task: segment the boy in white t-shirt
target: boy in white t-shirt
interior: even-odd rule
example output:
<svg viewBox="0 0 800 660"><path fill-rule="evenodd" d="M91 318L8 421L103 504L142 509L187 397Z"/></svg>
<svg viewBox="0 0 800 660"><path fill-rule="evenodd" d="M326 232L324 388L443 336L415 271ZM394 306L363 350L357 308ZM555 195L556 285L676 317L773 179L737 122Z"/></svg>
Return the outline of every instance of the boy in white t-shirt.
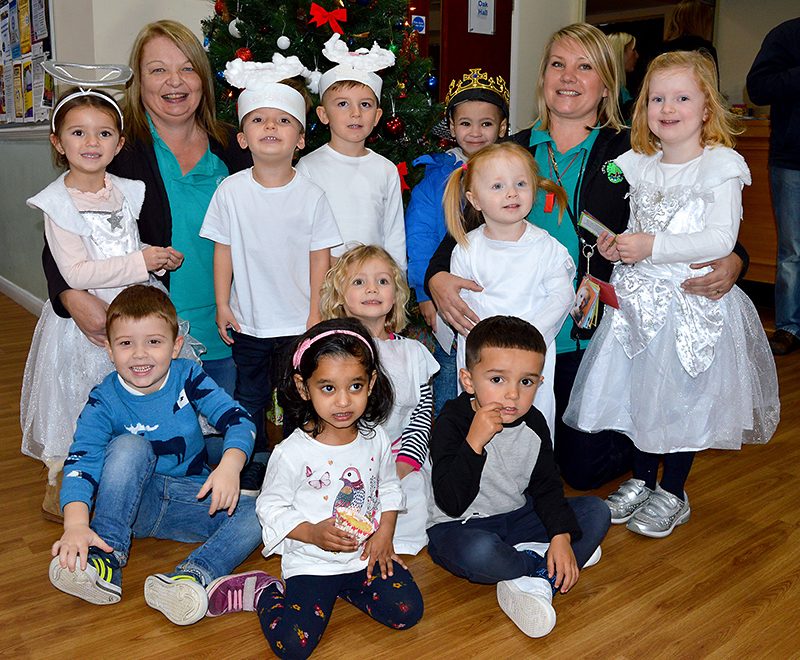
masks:
<svg viewBox="0 0 800 660"><path fill-rule="evenodd" d="M254 166L225 178L213 196L199 234L215 242L214 275L218 333L229 346L237 369L235 397L256 421L257 432L252 464L242 471L242 492L259 491L268 455L264 430L264 410L272 395L274 370L283 349L298 335L321 320L319 306L320 288L330 264L330 248L342 242L335 220L323 190L291 167L294 151L304 147L305 118L311 104L303 86L295 77L308 72L296 56L285 58L277 53L270 64L235 60L227 64L225 75L230 84L243 89L236 103L241 131L237 137L240 146L251 150Z"/></svg>
<svg viewBox="0 0 800 660"><path fill-rule="evenodd" d="M330 142L300 159L296 168L323 188L331 204L344 244L330 251L335 260L355 243L379 245L384 248L405 272L406 266L405 233L400 178L395 164L364 146L366 140L381 118L380 100L382 80L375 72L394 64L394 54L374 44L370 52L364 49L351 53L335 33L324 46L323 53L328 59L338 64L324 73L319 81L319 93L322 104L316 108L319 119L331 128Z"/></svg>

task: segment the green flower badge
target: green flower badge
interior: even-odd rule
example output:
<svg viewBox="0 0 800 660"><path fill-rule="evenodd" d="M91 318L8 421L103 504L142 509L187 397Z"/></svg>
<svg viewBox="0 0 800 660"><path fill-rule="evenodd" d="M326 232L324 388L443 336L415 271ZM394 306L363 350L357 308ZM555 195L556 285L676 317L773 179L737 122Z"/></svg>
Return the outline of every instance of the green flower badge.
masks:
<svg viewBox="0 0 800 660"><path fill-rule="evenodd" d="M613 160L610 160L605 162L602 168L603 173L605 173L609 181L614 184L620 183L625 179L622 171L619 167Z"/></svg>

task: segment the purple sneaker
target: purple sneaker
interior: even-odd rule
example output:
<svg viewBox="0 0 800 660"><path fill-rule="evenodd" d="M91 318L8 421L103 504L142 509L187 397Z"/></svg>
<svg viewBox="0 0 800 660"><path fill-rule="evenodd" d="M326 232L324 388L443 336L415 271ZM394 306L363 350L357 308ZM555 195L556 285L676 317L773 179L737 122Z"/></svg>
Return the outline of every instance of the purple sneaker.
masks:
<svg viewBox="0 0 800 660"><path fill-rule="evenodd" d="M281 594L285 588L279 579L262 571L251 571L242 573L219 577L210 583L207 588L208 600L208 608L205 616L214 617L229 613L244 611L255 611L259 599L263 591L274 583Z"/></svg>

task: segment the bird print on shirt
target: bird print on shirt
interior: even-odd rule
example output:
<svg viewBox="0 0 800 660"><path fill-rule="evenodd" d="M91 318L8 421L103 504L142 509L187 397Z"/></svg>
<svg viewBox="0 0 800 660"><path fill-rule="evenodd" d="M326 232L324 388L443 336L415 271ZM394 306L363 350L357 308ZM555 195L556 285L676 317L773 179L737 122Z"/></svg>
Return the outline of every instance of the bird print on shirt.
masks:
<svg viewBox="0 0 800 660"><path fill-rule="evenodd" d="M366 497L365 488L358 469L354 467L348 467L343 473L340 479L344 484L337 495L333 505L333 511L340 507L348 508L360 511Z"/></svg>

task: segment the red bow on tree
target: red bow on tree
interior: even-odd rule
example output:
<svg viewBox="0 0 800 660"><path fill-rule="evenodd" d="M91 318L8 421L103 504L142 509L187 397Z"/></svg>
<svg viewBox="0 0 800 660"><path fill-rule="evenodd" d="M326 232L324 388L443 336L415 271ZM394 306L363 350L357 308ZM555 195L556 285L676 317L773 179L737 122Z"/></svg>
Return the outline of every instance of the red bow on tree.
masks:
<svg viewBox="0 0 800 660"><path fill-rule="evenodd" d="M405 177L408 173L407 163L404 161L397 165L397 169L400 176L401 186L401 192L408 190L410 190L410 186L406 183Z"/></svg>
<svg viewBox="0 0 800 660"><path fill-rule="evenodd" d="M338 8L332 11L328 11L316 3L312 2L310 9L311 18L309 19L309 23L313 23L315 26L319 27L329 22L332 31L340 34L344 34L344 30L340 25L338 21L346 22L347 18L347 13L345 8Z"/></svg>

